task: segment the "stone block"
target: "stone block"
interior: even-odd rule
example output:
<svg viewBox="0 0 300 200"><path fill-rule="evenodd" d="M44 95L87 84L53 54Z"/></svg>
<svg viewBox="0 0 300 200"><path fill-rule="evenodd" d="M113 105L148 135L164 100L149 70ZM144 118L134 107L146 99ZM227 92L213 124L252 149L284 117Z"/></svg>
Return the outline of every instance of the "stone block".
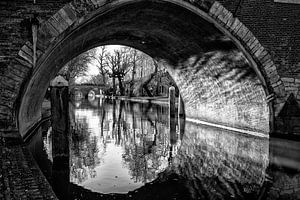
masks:
<svg viewBox="0 0 300 200"><path fill-rule="evenodd" d="M253 43L258 40L254 37L252 37L252 39L251 37L247 43L248 48L251 49L250 47L252 44Z"/></svg>
<svg viewBox="0 0 300 200"><path fill-rule="evenodd" d="M258 58L261 63L263 63L260 61L262 61L264 57L268 54L268 52L265 48L258 56L257 58Z"/></svg>
<svg viewBox="0 0 300 200"><path fill-rule="evenodd" d="M277 82L270 85L274 88L282 84L282 81L280 80Z"/></svg>
<svg viewBox="0 0 300 200"><path fill-rule="evenodd" d="M271 57L271 56L268 52L260 61L264 66L264 62L265 63L270 60L272 60Z"/></svg>
<svg viewBox="0 0 300 200"><path fill-rule="evenodd" d="M92 6L94 8L98 7L96 0L85 0L85 4L86 3L90 6L88 7ZM95 3L96 1L96 5Z"/></svg>
<svg viewBox="0 0 300 200"><path fill-rule="evenodd" d="M22 66L27 68L30 69L34 66L32 65L25 60L24 60L20 58L15 58L16 61L22 65Z"/></svg>
<svg viewBox="0 0 300 200"><path fill-rule="evenodd" d="M222 12L221 11L217 18L222 22L225 24L228 22L225 20L225 19L229 11L227 9L223 9Z"/></svg>
<svg viewBox="0 0 300 200"><path fill-rule="evenodd" d="M46 49L48 46L54 39L56 37L60 34L59 33L50 23L46 21L41 26L38 31L38 35L37 46L39 49L46 50Z"/></svg>
<svg viewBox="0 0 300 200"><path fill-rule="evenodd" d="M77 19L76 15L76 11L72 8L71 4L66 4L63 8L64 11L70 20L69 22L73 22L72 23L76 21Z"/></svg>
<svg viewBox="0 0 300 200"><path fill-rule="evenodd" d="M295 81L295 79L294 78L284 77L280 79L284 82L294 83Z"/></svg>
<svg viewBox="0 0 300 200"><path fill-rule="evenodd" d="M235 29L235 28L241 25L241 24L238 18L234 18L234 20L230 28L233 33Z"/></svg>
<svg viewBox="0 0 300 200"><path fill-rule="evenodd" d="M28 55L32 57L33 56L33 52L32 48L31 48L26 45L22 45L24 46L20 49Z"/></svg>
<svg viewBox="0 0 300 200"><path fill-rule="evenodd" d="M229 10L223 20L223 22L224 22L226 27L229 28L228 23L228 21L232 19L233 17L233 15Z"/></svg>
<svg viewBox="0 0 300 200"><path fill-rule="evenodd" d="M280 80L280 78L278 74L274 75L270 77L270 82L271 84L275 83Z"/></svg>
<svg viewBox="0 0 300 200"><path fill-rule="evenodd" d="M295 83L283 82L284 86L287 87L298 87L298 84Z"/></svg>
<svg viewBox="0 0 300 200"><path fill-rule="evenodd" d="M264 63L263 64L264 68L266 69L274 65L275 65L273 61L270 59L268 60Z"/></svg>
<svg viewBox="0 0 300 200"><path fill-rule="evenodd" d="M28 47L29 48L30 48L32 52L33 50L33 46L31 42L30 41L26 41L26 43L25 43Z"/></svg>
<svg viewBox="0 0 300 200"><path fill-rule="evenodd" d="M100 7L106 4L107 3L109 2L106 0L94 0L96 1L98 6Z"/></svg>
<svg viewBox="0 0 300 200"><path fill-rule="evenodd" d="M285 87L285 90L291 92L297 92L298 90L298 88L296 87Z"/></svg>
<svg viewBox="0 0 300 200"><path fill-rule="evenodd" d="M61 17L65 23L67 27L68 27L73 24L73 22L76 20L72 20L69 16L67 12L65 11L65 7L61 9L58 11L58 12Z"/></svg>
<svg viewBox="0 0 300 200"><path fill-rule="evenodd" d="M270 77L278 75L277 71L275 70L269 70L267 71L266 72L267 76Z"/></svg>
<svg viewBox="0 0 300 200"><path fill-rule="evenodd" d="M230 28L235 20L236 19L232 16L233 17L229 18L226 24L226 27Z"/></svg>
<svg viewBox="0 0 300 200"><path fill-rule="evenodd" d="M209 15L213 16L217 16L215 14L218 10L221 5L219 2L215 1L213 5L212 6L209 11ZM104 0L100 0L101 2ZM98 2L99 0L96 1Z"/></svg>
<svg viewBox="0 0 300 200"><path fill-rule="evenodd" d="M95 7L98 7L99 6L97 2L97 0L91 0L91 1Z"/></svg>
<svg viewBox="0 0 300 200"><path fill-rule="evenodd" d="M261 46L258 40L256 39L249 47L252 53L254 54L257 49Z"/></svg>
<svg viewBox="0 0 300 200"><path fill-rule="evenodd" d="M54 15L53 14L54 19L58 22L63 29L64 30L65 30L71 25L66 21L69 20L67 16L64 16L64 12L63 9L59 9L61 10L59 11Z"/></svg>
<svg viewBox="0 0 300 200"><path fill-rule="evenodd" d="M260 46L256 51L254 54L258 59L260 55L264 50L264 47L262 46Z"/></svg>
<svg viewBox="0 0 300 200"><path fill-rule="evenodd" d="M61 24L60 25L60 21L59 23L53 16L49 18L48 21L55 29L59 34L63 32L65 30L65 26Z"/></svg>
<svg viewBox="0 0 300 200"><path fill-rule="evenodd" d="M238 29L237 35L242 39L246 36L249 31L249 29L245 26L242 24L242 25L239 30Z"/></svg>
<svg viewBox="0 0 300 200"><path fill-rule="evenodd" d="M217 19L218 19L218 17L222 12L223 14L224 8L226 10L221 4L216 11L213 16Z"/></svg>
<svg viewBox="0 0 300 200"><path fill-rule="evenodd" d="M49 21L45 21L42 25L40 29L38 29L42 31L40 32L42 32L46 35L50 35L51 39L53 37L57 37L59 35L59 31L53 27L53 26ZM48 39L50 39L49 37ZM39 36L38 37L39 39Z"/></svg>
<svg viewBox="0 0 300 200"><path fill-rule="evenodd" d="M277 98L280 97L285 97L285 89L283 85L284 84L281 84L273 88L275 93L276 93L277 97L275 100L275 102L280 103L284 102L285 100L282 98Z"/></svg>
<svg viewBox="0 0 300 200"><path fill-rule="evenodd" d="M270 66L272 67L265 68L266 73L269 74L273 71L276 71L276 66L274 65Z"/></svg>
<svg viewBox="0 0 300 200"><path fill-rule="evenodd" d="M239 30L242 26L243 25L240 21L237 25L236 27L235 25L235 29L234 27L233 32L237 34Z"/></svg>
<svg viewBox="0 0 300 200"><path fill-rule="evenodd" d="M247 43L250 39L254 37L253 33L249 30L243 39L244 43Z"/></svg>
<svg viewBox="0 0 300 200"><path fill-rule="evenodd" d="M21 49L18 53L18 55L27 61L32 65L33 64L33 60L32 56L29 55L22 50Z"/></svg>

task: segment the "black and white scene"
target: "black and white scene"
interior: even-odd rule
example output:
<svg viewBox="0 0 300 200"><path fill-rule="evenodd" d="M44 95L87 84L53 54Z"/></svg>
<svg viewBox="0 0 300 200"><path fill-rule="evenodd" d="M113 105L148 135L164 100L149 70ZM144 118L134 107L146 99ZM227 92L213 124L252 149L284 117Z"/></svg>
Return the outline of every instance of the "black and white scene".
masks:
<svg viewBox="0 0 300 200"><path fill-rule="evenodd" d="M0 200L232 200L300 200L300 0L0 0Z"/></svg>

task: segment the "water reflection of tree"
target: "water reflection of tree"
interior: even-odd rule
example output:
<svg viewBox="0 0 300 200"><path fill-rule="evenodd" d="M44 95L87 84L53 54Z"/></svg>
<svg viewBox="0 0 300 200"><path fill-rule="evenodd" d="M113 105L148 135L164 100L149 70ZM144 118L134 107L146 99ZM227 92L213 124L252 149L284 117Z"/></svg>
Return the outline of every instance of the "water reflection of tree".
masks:
<svg viewBox="0 0 300 200"><path fill-rule="evenodd" d="M149 182L155 179L157 175L161 169L162 163L168 155L167 150L166 152L167 146L160 142L157 144L158 133L157 122L151 120L148 114L148 109L147 107L146 112L138 113L140 115L136 115L135 112L131 112L133 125L132 131L127 129L127 133L124 132L124 134L129 135L131 139L130 142L126 142L124 146L123 164L127 166L130 171L130 174L135 181L136 182ZM139 128L134 122L139 121ZM130 110L133 110L132 106ZM135 119L138 118L138 120Z"/></svg>
<svg viewBox="0 0 300 200"><path fill-rule="evenodd" d="M78 183L80 183L88 179L88 175L93 179L96 175L95 167L100 164L100 159L98 155L99 151L97 144L98 137L92 136L88 131L87 133L88 127L87 120L86 118L82 118L79 123L78 120L73 130L71 130L72 134L71 157L71 179Z"/></svg>
<svg viewBox="0 0 300 200"><path fill-rule="evenodd" d="M169 142L168 130L163 122L159 122L159 115L158 110L151 107L144 107L137 104L134 105L127 102L113 100L99 107L96 114L99 116L99 135L95 136L94 134L88 132L88 118L84 117L79 119L72 135L72 144L71 157L72 161L71 172L71 180L75 183L81 183L96 176L95 171L95 167L102 163L101 159L106 151L106 145L110 142L115 142L115 145L122 146L123 150L123 165L129 169L131 177L137 182L149 182L156 178L157 174L164 169L167 165Z"/></svg>

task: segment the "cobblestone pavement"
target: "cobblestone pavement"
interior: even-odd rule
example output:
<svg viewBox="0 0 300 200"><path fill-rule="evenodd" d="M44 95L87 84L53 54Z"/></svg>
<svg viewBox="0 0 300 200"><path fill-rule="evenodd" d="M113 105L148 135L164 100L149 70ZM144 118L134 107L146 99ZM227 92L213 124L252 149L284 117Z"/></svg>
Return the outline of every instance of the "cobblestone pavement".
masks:
<svg viewBox="0 0 300 200"><path fill-rule="evenodd" d="M2 133L0 131L0 200L15 200L38 199L57 199L49 184L38 167L36 163L31 154L26 146L20 138L8 138L2 137Z"/></svg>

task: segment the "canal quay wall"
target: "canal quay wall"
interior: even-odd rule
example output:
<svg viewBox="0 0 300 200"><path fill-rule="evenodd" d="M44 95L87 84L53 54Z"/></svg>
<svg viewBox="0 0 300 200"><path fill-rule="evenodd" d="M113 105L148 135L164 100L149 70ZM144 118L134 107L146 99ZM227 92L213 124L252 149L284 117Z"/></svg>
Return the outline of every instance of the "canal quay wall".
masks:
<svg viewBox="0 0 300 200"><path fill-rule="evenodd" d="M41 199L57 200L56 196L52 190L50 185L40 170L37 164L33 158L26 144L24 144L22 138L11 138L3 137L3 134L15 134L13 133L6 133L0 132L0 187L0 199L11 200Z"/></svg>
<svg viewBox="0 0 300 200"><path fill-rule="evenodd" d="M140 103L149 103L153 104L162 105L168 106L169 105L169 101L168 97L116 97L116 99L128 101ZM176 98L175 103L176 101L175 105L177 106L178 98Z"/></svg>
<svg viewBox="0 0 300 200"><path fill-rule="evenodd" d="M239 121L235 125L223 123L219 121L215 121L202 116L211 116L207 110L203 110L200 116L197 109L196 115L195 112L195 108L191 107L188 107L188 103L184 105L185 109L185 120L191 123L200 124L213 127L231 131L243 133L249 135L260 137L267 138L269 137L268 132L263 132L259 130L253 129L253 123L251 128L243 127ZM159 97L114 97L114 99L124 100L127 101L141 103L148 103L166 106L169 106L169 100L166 96L165 98ZM262 116L268 110L261 110L262 106L261 104L254 104L252 108L248 105L241 106L239 112L243 112L247 109L254 110L256 112L260 112ZM227 113L224 113L224 108L222 106L223 112L219 111L220 112L219 117L225 114L227 117L231 115L227 114L232 112L231 116L237 113L233 113L238 111L235 105L233 108L227 105ZM261 119L257 117L256 113L254 113L254 120L258 123L257 121L262 124L265 121L259 121ZM175 106L178 107L178 97L175 101ZM107 99L112 97L106 96ZM256 122L251 122L254 123Z"/></svg>

